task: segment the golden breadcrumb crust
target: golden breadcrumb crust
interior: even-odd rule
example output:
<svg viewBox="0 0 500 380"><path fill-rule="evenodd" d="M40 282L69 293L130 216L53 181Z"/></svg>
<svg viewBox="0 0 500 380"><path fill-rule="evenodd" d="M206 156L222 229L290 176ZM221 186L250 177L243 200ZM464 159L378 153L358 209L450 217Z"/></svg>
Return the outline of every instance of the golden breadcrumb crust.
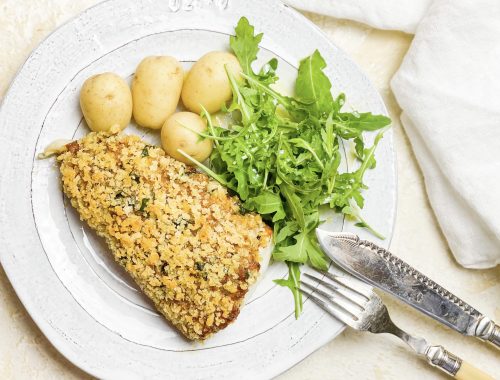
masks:
<svg viewBox="0 0 500 380"><path fill-rule="evenodd" d="M152 300L159 311L189 339L202 340L225 327L237 317L248 288L256 281L260 267L259 250L270 243L271 230L256 213L241 214L238 198L229 196L225 188L204 174L166 155L162 149L148 145L136 136L114 135L106 133L91 133L85 137L66 146L66 151L58 156L64 192L85 222L105 239L116 261L125 268L145 294Z"/></svg>

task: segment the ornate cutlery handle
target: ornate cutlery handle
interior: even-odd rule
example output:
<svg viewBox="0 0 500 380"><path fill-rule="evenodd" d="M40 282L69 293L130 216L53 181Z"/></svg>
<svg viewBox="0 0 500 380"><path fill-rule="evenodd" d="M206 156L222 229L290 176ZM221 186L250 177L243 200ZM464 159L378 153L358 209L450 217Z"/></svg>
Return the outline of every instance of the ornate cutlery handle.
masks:
<svg viewBox="0 0 500 380"><path fill-rule="evenodd" d="M441 346L429 346L425 354L428 361L431 365L439 368L448 374L459 380L494 380L491 376L473 366L446 350Z"/></svg>
<svg viewBox="0 0 500 380"><path fill-rule="evenodd" d="M496 325L492 320L487 317L482 317L477 324L474 331L473 335L477 337L482 340L489 342L495 346L496 348L500 348L500 326Z"/></svg>
<svg viewBox="0 0 500 380"><path fill-rule="evenodd" d="M481 370L462 360L462 359L448 351L443 347L439 345L429 345L425 339L413 336L400 329L391 320L385 305L381 314L373 321L371 321L368 331L375 333L389 333L398 337L411 347L417 354L425 356L430 365L436 367L459 380L494 380L494 378ZM477 320L475 332L481 324L481 320Z"/></svg>

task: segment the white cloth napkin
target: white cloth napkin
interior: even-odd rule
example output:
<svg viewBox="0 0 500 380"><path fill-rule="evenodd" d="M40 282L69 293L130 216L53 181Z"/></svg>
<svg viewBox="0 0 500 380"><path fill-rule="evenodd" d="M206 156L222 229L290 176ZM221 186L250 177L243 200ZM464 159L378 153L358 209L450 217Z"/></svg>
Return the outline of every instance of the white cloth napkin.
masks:
<svg viewBox="0 0 500 380"><path fill-rule="evenodd" d="M456 260L466 268L489 268L500 264L500 0L494 0L379 0L289 0L288 2L298 8L363 22L379 28L404 30L417 33L400 68L392 80L392 89L402 110L401 119L423 172L430 202Z"/></svg>
<svg viewBox="0 0 500 380"><path fill-rule="evenodd" d="M409 33L414 33L418 24L424 15L432 0L284 0L284 2L296 8L315 13L322 14L338 18L352 20L364 23L380 29L399 30Z"/></svg>

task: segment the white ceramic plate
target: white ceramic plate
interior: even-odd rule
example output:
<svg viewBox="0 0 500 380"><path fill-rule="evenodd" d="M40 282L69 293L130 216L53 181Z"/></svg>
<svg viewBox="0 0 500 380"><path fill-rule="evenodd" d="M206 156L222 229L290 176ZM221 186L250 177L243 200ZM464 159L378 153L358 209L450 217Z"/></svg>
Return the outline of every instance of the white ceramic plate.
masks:
<svg viewBox="0 0 500 380"><path fill-rule="evenodd" d="M18 295L33 319L56 348L77 366L99 378L116 378L268 378L281 373L335 337L344 327L306 300L303 316L297 321L293 316L292 298L286 289L274 285L272 279L286 276L286 266L279 264L272 265L234 324L202 344L187 342L159 315L110 257L102 243L78 218L77 214L68 206L60 190L58 172L53 160L38 161L35 157L53 139L79 137L87 132L78 106L78 94L83 80L97 72L112 71L130 79L139 60L148 55L173 55L187 67L207 51L227 49L229 36L241 15L247 16L258 32L264 32L260 63L274 56L279 58L281 83L284 88L291 87L299 60L318 48L328 63L327 73L332 81L335 93L345 91L350 106L358 110L386 113L384 105L376 91L360 70L313 25L302 16L278 1L212 0L142 0L108 0L86 11L54 32L32 53L13 82L0 111L0 232L1 262ZM395 211L396 185L392 133L387 133L377 153L378 170L368 172L366 180L371 189L366 193L365 217L386 236L391 236ZM374 238L338 217L328 218L328 228L350 230ZM126 133L137 133L151 141L158 141L158 134L132 127Z"/></svg>

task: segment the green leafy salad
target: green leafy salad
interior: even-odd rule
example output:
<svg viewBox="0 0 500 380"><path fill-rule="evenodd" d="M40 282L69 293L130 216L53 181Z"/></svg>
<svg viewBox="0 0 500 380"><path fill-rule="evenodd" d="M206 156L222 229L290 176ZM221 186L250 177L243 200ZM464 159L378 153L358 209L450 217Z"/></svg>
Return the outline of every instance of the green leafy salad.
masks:
<svg viewBox="0 0 500 380"><path fill-rule="evenodd" d="M340 93L335 99L331 93L331 83L323 71L327 64L318 50L300 62L293 97L282 95L271 86L278 81L277 70L278 60L272 59L256 72L251 65L256 60L263 34L254 35L254 28L243 16L235 29L235 36L230 36L230 46L243 68L243 80L237 81L227 69L233 93L232 103L222 111L238 116L229 128L223 128L215 125L207 111L203 112L208 124L208 132L201 137L213 139L215 148L210 158L210 168L190 158L209 175L236 193L242 201L242 212L256 211L269 223L273 225L275 246L272 256L274 260L286 262L289 268L289 279L274 280L280 285L290 288L295 299L295 314L297 318L302 310L302 297L298 290L301 265L309 265L321 270L327 270L328 260L319 247L314 230L321 222L319 211L320 206L329 207L356 220L358 226L366 228L379 236L362 218L359 211L365 202L361 191L368 188L362 181L366 170L374 168L376 164L374 152L384 133L379 131L370 147L364 145L363 132L380 130L390 124L391 120L387 116L343 111L346 96ZM355 148L355 155L361 164L354 172L339 172L342 159L339 149L342 140L352 140Z"/></svg>

